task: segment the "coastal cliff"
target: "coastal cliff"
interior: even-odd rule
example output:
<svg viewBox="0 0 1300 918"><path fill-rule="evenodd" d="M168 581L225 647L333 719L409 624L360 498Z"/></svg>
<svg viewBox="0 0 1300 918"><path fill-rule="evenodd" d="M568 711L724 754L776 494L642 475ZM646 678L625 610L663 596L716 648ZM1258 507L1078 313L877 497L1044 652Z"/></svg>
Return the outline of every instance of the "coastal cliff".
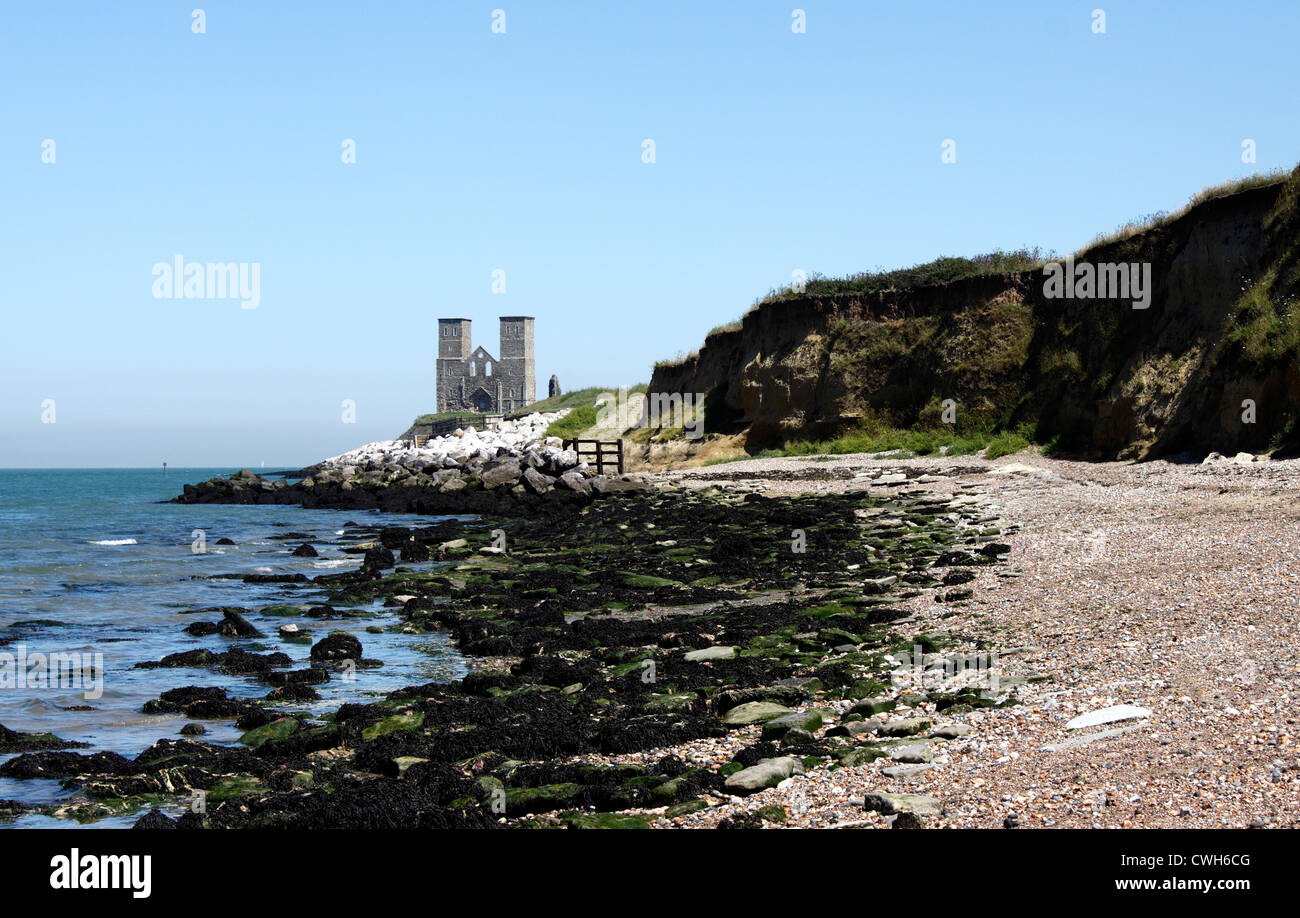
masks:
<svg viewBox="0 0 1300 918"><path fill-rule="evenodd" d="M1104 241L1073 257L1076 263L1149 265L1152 284L1148 308L1134 308L1131 299L1048 298L1043 268L884 291L775 296L753 308L736 327L712 333L692 357L655 367L650 392L706 392L706 430L743 436L750 452L792 440L831 436L867 422L903 427L937 426L945 399L956 402L959 426L1032 427L1037 439L1080 454L1144 457L1183 451L1295 449L1300 385L1300 321L1293 308L1300 277L1299 168L1290 177L1201 201L1177 216L1126 237ZM1245 400L1253 401L1254 422L1243 422Z"/></svg>

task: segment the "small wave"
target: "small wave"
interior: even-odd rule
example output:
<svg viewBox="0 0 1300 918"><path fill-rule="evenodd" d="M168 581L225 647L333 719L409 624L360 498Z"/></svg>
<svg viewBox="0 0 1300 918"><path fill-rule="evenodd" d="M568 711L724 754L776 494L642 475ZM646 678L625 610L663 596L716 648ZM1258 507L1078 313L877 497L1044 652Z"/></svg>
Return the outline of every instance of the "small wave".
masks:
<svg viewBox="0 0 1300 918"><path fill-rule="evenodd" d="M88 544L103 546L116 546L133 545L138 544L136 539L118 539L114 540L105 540L93 541Z"/></svg>
<svg viewBox="0 0 1300 918"><path fill-rule="evenodd" d="M254 573L262 573L269 574L273 572L273 570L271 567L261 566L253 569Z"/></svg>
<svg viewBox="0 0 1300 918"><path fill-rule="evenodd" d="M357 559L351 558L344 558L342 559L325 560L313 562L313 568L335 568L347 565L360 563Z"/></svg>

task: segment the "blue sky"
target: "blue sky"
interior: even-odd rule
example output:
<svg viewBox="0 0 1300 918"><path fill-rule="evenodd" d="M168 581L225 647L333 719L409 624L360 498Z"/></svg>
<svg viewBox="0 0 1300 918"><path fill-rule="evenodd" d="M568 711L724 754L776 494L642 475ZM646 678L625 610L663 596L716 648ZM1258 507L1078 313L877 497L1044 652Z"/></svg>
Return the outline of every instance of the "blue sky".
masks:
<svg viewBox="0 0 1300 918"><path fill-rule="evenodd" d="M436 317L474 318L477 343L497 352L497 315L535 315L539 391L554 372L566 388L646 381L654 360L696 348L709 328L731 320L797 269L834 275L1031 244L1066 252L1137 215L1176 208L1203 185L1300 161L1300 123L1295 106L1300 5L1290 2L902 2L802 0L807 34L791 32L793 2L318 2L67 3L49 0L0 8L0 148L3 335L0 339L0 466L298 465L400 432L417 413L433 410ZM155 299L152 266L181 254L187 261L259 263L262 302L251 310L230 299ZM207 33L193 34L191 10L202 3ZM1106 34L1092 33L1092 9L1106 10ZM1257 164L1241 162L1245 138L1257 142ZM957 163L941 163L941 144L956 140ZM506 271L506 294L491 293L493 270ZM505 34L492 34L493 8L505 9ZM343 140L356 141L356 163L341 162ZM656 162L642 163L642 140L654 140ZM356 424L343 423L342 400L354 400ZM54 399L55 424L42 423L43 400ZM41 162L44 140L55 140L55 163Z"/></svg>

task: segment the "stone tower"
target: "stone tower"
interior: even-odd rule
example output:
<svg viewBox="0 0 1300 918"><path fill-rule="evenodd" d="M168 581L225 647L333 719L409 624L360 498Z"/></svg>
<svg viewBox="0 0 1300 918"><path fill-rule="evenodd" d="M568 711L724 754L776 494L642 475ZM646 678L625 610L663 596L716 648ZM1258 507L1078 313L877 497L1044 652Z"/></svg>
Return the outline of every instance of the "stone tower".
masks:
<svg viewBox="0 0 1300 918"><path fill-rule="evenodd" d="M463 410L461 406L467 396L465 372L472 349L471 330L471 320L463 318L443 318L438 320L438 347L436 364L437 412Z"/></svg>
<svg viewBox="0 0 1300 918"><path fill-rule="evenodd" d="M511 401L513 409L536 402L534 354L534 318L529 316L507 316L500 318L500 363L503 388L511 390L502 394L503 403Z"/></svg>

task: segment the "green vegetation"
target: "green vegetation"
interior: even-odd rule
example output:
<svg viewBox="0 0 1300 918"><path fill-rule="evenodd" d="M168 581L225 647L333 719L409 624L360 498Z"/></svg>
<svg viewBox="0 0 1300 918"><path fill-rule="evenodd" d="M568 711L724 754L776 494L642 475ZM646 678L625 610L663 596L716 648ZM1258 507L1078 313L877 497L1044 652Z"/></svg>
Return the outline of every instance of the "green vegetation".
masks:
<svg viewBox="0 0 1300 918"><path fill-rule="evenodd" d="M1258 173L1226 181L1217 185L1205 187L1191 196L1186 204L1173 213L1161 211L1139 217L1129 221L1110 232L1100 234L1074 254L1078 256L1094 248L1126 240L1131 237L1158 227L1166 226L1183 216L1194 207L1212 199L1286 181L1290 173L1283 168L1264 173Z"/></svg>
<svg viewBox="0 0 1300 918"><path fill-rule="evenodd" d="M1026 449L1031 445L1031 428L1026 424L1015 430L996 431L979 429L962 432L949 427L910 429L866 425L830 440L788 442L783 448L764 450L757 458L835 455L859 453L896 453L899 458L931 455L943 451L947 456L968 455L985 450L985 458L994 459ZM735 459L717 460L711 464L755 457L739 457Z"/></svg>
<svg viewBox="0 0 1300 918"><path fill-rule="evenodd" d="M424 414L417 417L412 423L412 427L429 425L437 422L458 419L471 419L484 417L482 415L478 415L461 412L442 412L433 414Z"/></svg>
<svg viewBox="0 0 1300 918"><path fill-rule="evenodd" d="M568 409L570 414L550 424L545 435L565 438L576 437L596 424L599 412L595 402L603 395L611 393L617 395L618 387L589 387L529 405L525 411L509 415L514 418L526 413L555 411ZM638 384L628 388L628 395L646 392L646 384Z"/></svg>
<svg viewBox="0 0 1300 918"><path fill-rule="evenodd" d="M1279 296L1276 290L1276 271L1271 271L1262 279L1247 288L1238 304L1238 308L1225 337L1225 344L1239 350L1240 357L1250 364L1262 366L1300 351L1300 310L1296 309L1295 297L1290 295Z"/></svg>
<svg viewBox="0 0 1300 918"><path fill-rule="evenodd" d="M571 409L593 404L601 393L617 391L613 388L595 386L567 392L555 397L537 401L519 410L507 414L506 418L519 418L535 412L551 412L566 409Z"/></svg>
<svg viewBox="0 0 1300 918"><path fill-rule="evenodd" d="M546 436L573 437L594 425L597 417L596 401L602 393L617 392L617 387L589 387L533 403L523 408L506 414L506 419L517 419L536 412L551 412L569 409L571 414L549 426ZM441 421L457 419L473 425L480 416L458 412L443 412L419 415L412 423L412 427L424 426ZM629 394L645 392L646 384L639 384L628 388Z"/></svg>
<svg viewBox="0 0 1300 918"><path fill-rule="evenodd" d="M698 356L699 352L697 349L688 353L684 352L680 352L674 357L657 360L654 365L655 370L662 367L671 367L678 366ZM727 326L718 326L711 334L728 330ZM738 326L739 322L734 323L730 323Z"/></svg>
<svg viewBox="0 0 1300 918"><path fill-rule="evenodd" d="M774 290L756 304L811 295L855 293L869 294L946 283L981 275L1016 272L1039 268L1056 254L1033 247L1012 251L996 251L971 257L942 256L930 262L905 268L867 272L840 278L828 278L816 273L807 278L804 291L800 293L789 287Z"/></svg>

